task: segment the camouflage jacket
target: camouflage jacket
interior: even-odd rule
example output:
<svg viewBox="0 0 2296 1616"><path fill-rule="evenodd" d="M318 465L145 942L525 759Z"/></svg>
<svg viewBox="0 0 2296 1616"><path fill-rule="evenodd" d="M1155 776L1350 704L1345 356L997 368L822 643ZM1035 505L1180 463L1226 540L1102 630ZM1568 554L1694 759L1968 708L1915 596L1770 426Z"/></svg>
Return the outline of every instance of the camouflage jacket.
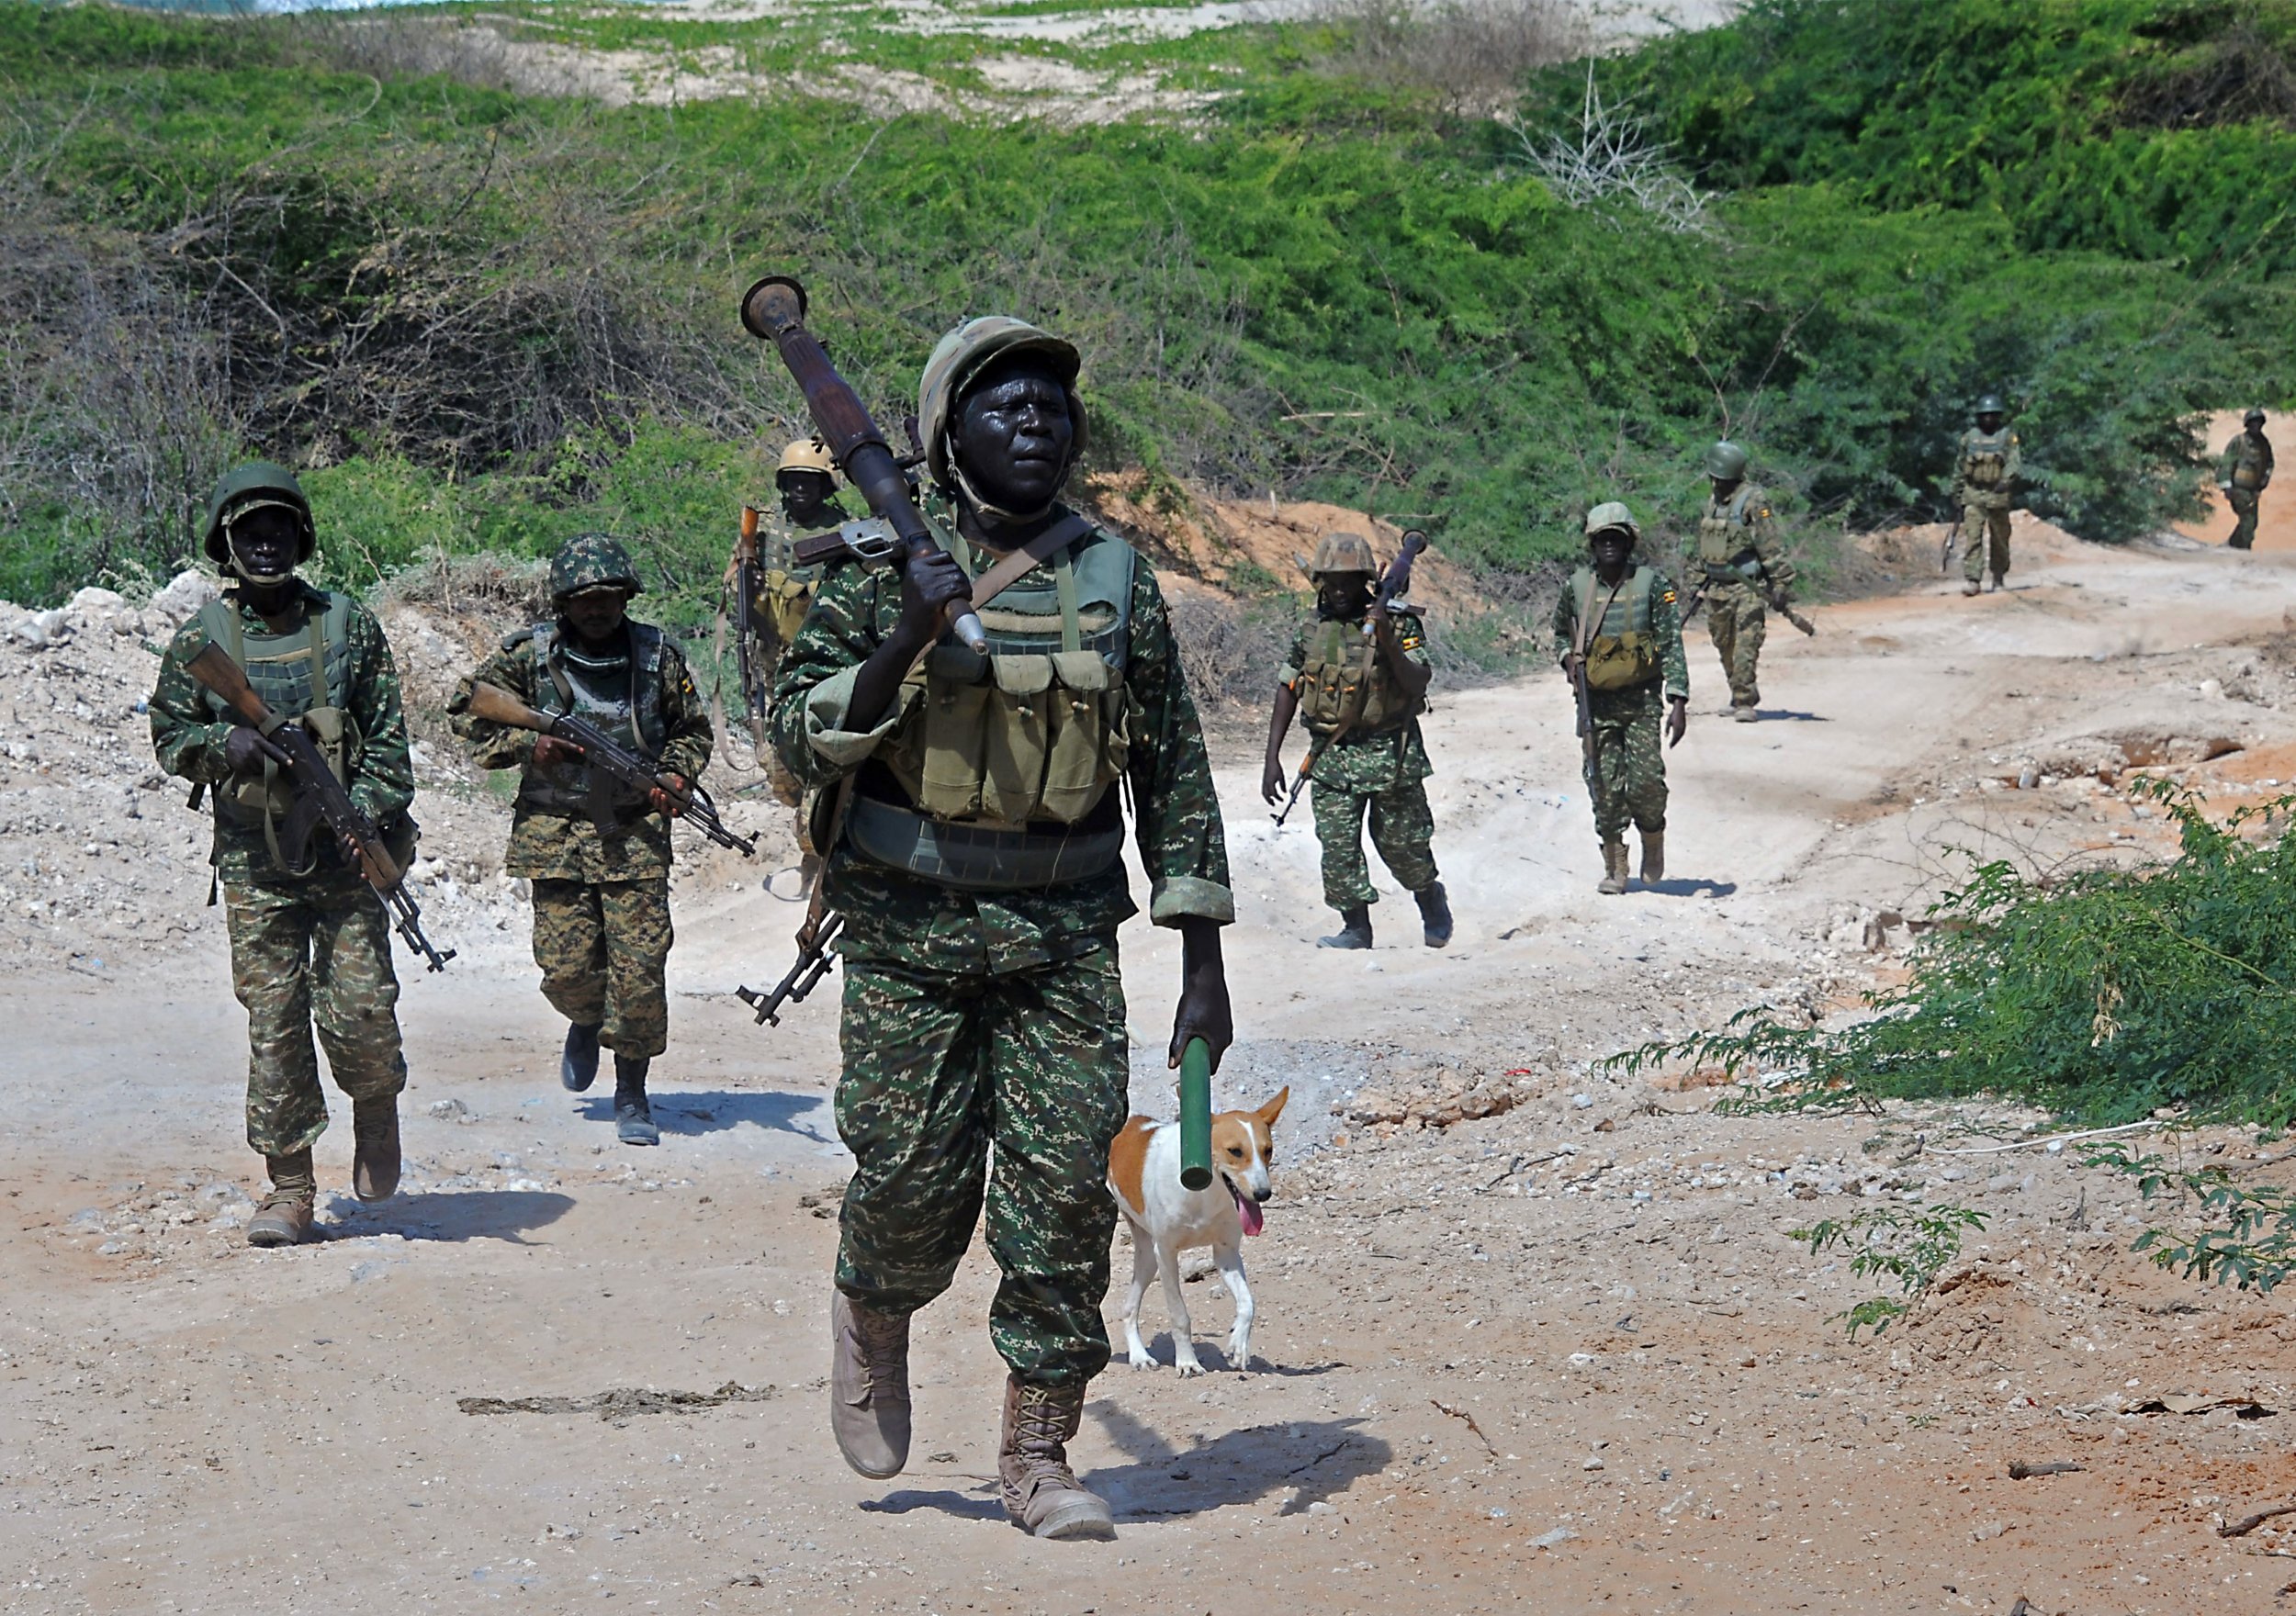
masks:
<svg viewBox="0 0 2296 1616"><path fill-rule="evenodd" d="M1958 443L1953 480L1953 495L1957 503L1986 509L2008 509L2021 474L2021 444L2018 435L2005 425L1997 434L1986 434L1974 425L1964 432ZM1987 487L1974 486L1969 480L1974 461L1982 454L1998 454L2004 462L1997 482Z"/></svg>
<svg viewBox="0 0 2296 1616"><path fill-rule="evenodd" d="M1690 691L1676 589L1671 582L1661 574L1653 579L1650 596L1651 632L1660 639L1660 679L1624 690L1590 690L1590 704L1598 707L1625 699L1639 700L1653 687L1661 688L1668 699L1686 699ZM1582 567L1575 570L1558 597L1551 622L1555 660L1560 664L1570 655L1576 637L1581 604L1593 576L1590 567Z"/></svg>
<svg viewBox="0 0 2296 1616"><path fill-rule="evenodd" d="M1323 747L1310 773L1311 780L1327 787L1366 793L1379 792L1424 780L1434 771L1416 717L1380 735L1345 735ZM1428 665L1423 619L1413 613L1398 610L1392 615L1400 648L1408 660L1422 667ZM1309 627L1303 623L1296 634L1279 680L1288 689L1298 681L1308 660ZM1348 621L1360 625L1361 617Z"/></svg>
<svg viewBox="0 0 2296 1616"><path fill-rule="evenodd" d="M414 783L400 680L383 628L368 611L355 603L350 612L343 689L332 692L336 703L351 715L364 739L346 783L354 803L381 826L401 818L413 802ZM163 653L148 708L156 759L166 772L212 789L231 780L223 751L233 724L217 721L203 689L186 668L208 640L197 616L177 631ZM278 881L342 873L346 862L322 833L311 841L319 861L303 878L276 867L262 825L228 817L219 801L215 805L215 840L210 860L226 881ZM226 606L236 604L244 632L252 637L268 634L265 623L232 591L226 594ZM304 583L301 602L314 614L327 609L328 593Z"/></svg>
<svg viewBox="0 0 2296 1616"><path fill-rule="evenodd" d="M2217 481L2222 488L2234 487L2235 473L2246 466L2256 479L2250 487L2257 492L2269 484L2274 469L2274 453L2269 441L2260 436L2252 440L2245 429L2228 442L2220 458Z"/></svg>
<svg viewBox="0 0 2296 1616"><path fill-rule="evenodd" d="M671 863L671 833L668 818L651 812L638 814L618 833L602 833L586 814L548 813L521 802L514 810L504 869L515 877L608 882L666 877ZM447 705L452 729L467 743L473 761L489 769L531 769L535 734L478 720L467 712L472 685L490 683L533 706L556 708L551 681L535 651L535 641L528 633L510 636L503 646L458 684ZM660 760L662 769L698 782L713 751L714 733L706 710L676 643L665 634L661 647L659 703L665 736Z"/></svg>
<svg viewBox="0 0 2296 1616"><path fill-rule="evenodd" d="M849 957L968 978L1007 973L1080 955L1109 943L1121 922L1138 913L1121 863L1099 876L1045 889L991 892L963 892L866 863L841 843L827 861L826 893L846 918L843 950ZM1139 857L1150 881L1150 918L1164 926L1195 916L1227 925L1233 917L1222 822L1199 722L1176 656L1165 600L1145 558L1134 567L1125 677L1131 704L1128 784ZM902 601L898 574L845 562L829 567L809 614L778 669L771 714L771 738L783 762L807 788L828 788L862 768L894 732L897 701L873 729L855 731L847 723L853 681L862 662L895 629Z"/></svg>

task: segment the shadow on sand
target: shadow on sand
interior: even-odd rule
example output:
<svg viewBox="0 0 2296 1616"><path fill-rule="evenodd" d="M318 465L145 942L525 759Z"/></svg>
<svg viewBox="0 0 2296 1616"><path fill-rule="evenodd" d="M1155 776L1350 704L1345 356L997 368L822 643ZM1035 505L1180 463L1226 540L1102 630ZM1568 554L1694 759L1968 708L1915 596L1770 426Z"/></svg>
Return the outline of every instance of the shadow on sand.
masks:
<svg viewBox="0 0 2296 1616"><path fill-rule="evenodd" d="M408 1240L460 1242L489 1238L523 1245L523 1234L555 1222L574 1206L572 1196L545 1190L469 1190L402 1194L384 1202L367 1204L335 1196L329 1206L329 1221L313 1229L314 1239L349 1239L395 1233Z"/></svg>
<svg viewBox="0 0 2296 1616"><path fill-rule="evenodd" d="M654 1118L663 1135L698 1135L750 1127L788 1133L818 1145L838 1145L835 1133L822 1131L833 1120L828 1098L826 1094L775 1092L656 1092L649 1096ZM613 1094L602 1088L583 1096L585 1118L611 1125L613 1119Z"/></svg>

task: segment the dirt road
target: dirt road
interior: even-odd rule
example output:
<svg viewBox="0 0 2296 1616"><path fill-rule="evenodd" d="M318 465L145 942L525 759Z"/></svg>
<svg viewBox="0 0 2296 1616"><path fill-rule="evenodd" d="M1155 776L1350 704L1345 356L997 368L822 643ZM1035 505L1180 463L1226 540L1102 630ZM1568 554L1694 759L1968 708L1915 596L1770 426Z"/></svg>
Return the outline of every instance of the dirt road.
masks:
<svg viewBox="0 0 2296 1616"><path fill-rule="evenodd" d="M256 1164L238 1138L243 1041L188 814L133 777L130 629L0 656L34 752L0 760L0 996L14 1033L0 1152L10 1219L0 1268L0 1607L12 1612L290 1611L339 1609L978 1611L1963 1610L2265 1612L2294 1578L2273 1527L2223 1541L2214 1521L2296 1497L2296 1370L2284 1306L2192 1288L2131 1257L2134 1200L1996 1105L1816 1122L1714 1116L1710 1094L1591 1073L1587 1059L1765 1000L1828 1013L1887 971L1958 847L2044 862L2158 846L2160 827L2096 778L2150 762L2228 795L2296 780L2287 559L2200 549L2106 552L2021 532L2013 591L1965 603L1943 583L1818 613L1820 637L1773 636L1761 724L1721 724L1712 651L1694 645L1694 726L1679 751L1666 891L1603 900L1565 696L1544 679L1448 698L1429 722L1441 855L1459 909L1459 941L1439 956L1416 947L1392 894L1370 958L1321 955L1312 835L1269 829L1241 755L1222 772L1242 915L1230 945L1241 1035L1221 1089L1249 1102L1290 1083L1269 1232L1248 1251L1261 1319L1250 1374L1110 1373L1097 1385L1078 1457L1121 1521L1114 1545L1035 1545L1001 1521L993 1489L996 1364L982 1326L991 1272L979 1254L918 1327L917 1462L889 1487L845 1472L824 1430L825 1288L843 1158L827 1109L835 1009L826 997L763 1033L727 994L780 971L791 915L730 863L703 862L683 879L659 1150L611 1144L598 1102L561 1094L514 903L483 868L500 814L481 792L428 798L438 929L466 958L406 987L408 1188L378 1208L333 1199L322 1244L265 1254L241 1243ZM1869 1288L1784 1232L1882 1197L1975 1206L1990 1224L1913 1321L1854 1345L1830 1319ZM1142 1105L1168 1109L1160 1060L1176 950L1143 927L1127 939ZM134 821L66 826L58 762L110 747ZM1213 1280L1190 1292L1208 1363L1230 1312ZM321 1143L323 1181L344 1184L348 1128ZM2011 1482L2010 1460L2077 1462L2077 1471Z"/></svg>

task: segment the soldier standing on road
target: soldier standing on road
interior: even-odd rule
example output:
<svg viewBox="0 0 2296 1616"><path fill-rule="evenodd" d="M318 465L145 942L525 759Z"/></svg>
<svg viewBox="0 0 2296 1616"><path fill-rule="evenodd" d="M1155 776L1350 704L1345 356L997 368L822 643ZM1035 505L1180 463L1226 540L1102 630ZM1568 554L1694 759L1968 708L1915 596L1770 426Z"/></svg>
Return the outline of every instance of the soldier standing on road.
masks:
<svg viewBox="0 0 2296 1616"><path fill-rule="evenodd" d="M1661 744L1677 745L1687 729L1687 669L1674 587L1653 567L1629 564L1640 531L1626 504L1607 501L1591 510L1584 525L1592 563L1576 570L1559 597L1552 621L1556 657L1575 685L1583 676L1591 734L1586 737L1584 769L1605 870L1597 891L1608 895L1625 892L1629 880L1628 852L1624 838L1629 822L1641 831L1643 884L1653 885L1663 879L1665 817L1668 795Z"/></svg>
<svg viewBox="0 0 2296 1616"><path fill-rule="evenodd" d="M1729 687L1730 703L1724 714L1745 724L1757 721L1759 701L1758 663L1766 634L1766 606L1771 589L1782 600L1795 579L1794 568L1778 546L1767 495L1744 478L1750 458L1742 447L1723 440L1710 446L1705 459L1711 489L1688 560L1701 569L1709 634L1718 655Z"/></svg>
<svg viewBox="0 0 2296 1616"><path fill-rule="evenodd" d="M697 781L711 755L714 733L680 649L659 628L629 619L625 607L642 589L625 548L611 536L592 533L569 539L551 562L550 585L557 618L514 634L458 687L448 704L454 729L483 769L522 769L505 863L506 872L532 882L533 948L546 998L568 1020L559 1071L564 1088L580 1094L595 1082L602 1046L614 1054L617 1138L634 1146L659 1143L646 1087L651 1060L666 1049L668 1027L665 964L673 940L669 890L674 801L658 787L642 796L602 784L614 796L597 805L580 748L562 739L478 720L467 712L473 684L486 681L544 713L575 713L619 742L654 758L683 787Z"/></svg>
<svg viewBox="0 0 2296 1616"><path fill-rule="evenodd" d="M1325 901L1342 915L1341 930L1318 941L1323 948L1365 949L1374 946L1368 905L1378 901L1361 844L1367 810L1371 838L1388 870L1416 898L1426 947L1444 948L1455 926L1431 849L1432 816L1424 782L1432 771L1418 721L1431 676L1421 620L1408 610L1381 611L1373 603L1378 564L1367 538L1337 531L1322 538L1310 570L1317 589L1317 620L1294 639L1275 701L1263 777L1263 798L1274 804L1288 791L1280 749L1296 713L1303 716L1311 735L1311 779Z"/></svg>
<svg viewBox="0 0 2296 1616"><path fill-rule="evenodd" d="M1232 1038L1218 931L1233 918L1221 823L1205 748L1151 566L1119 537L1057 503L1086 439L1074 347L1020 320L993 316L967 321L937 344L923 376L919 409L930 478L953 514L948 554L909 562L899 574L834 565L782 667L772 710L773 736L793 773L836 802L824 892L846 920L838 1128L856 1162L844 1198L832 1307L831 1430L848 1464L872 1479L898 1474L910 1443L909 1318L950 1285L986 1197L985 1238L1003 1276L990 1311L990 1339L1009 1367L999 1460L1004 1506L1013 1522L1041 1538L1109 1537L1113 1517L1067 1464L1089 1384L1110 1356L1101 1314L1117 1208L1106 1184L1108 1149L1129 1112L1128 1035L1116 932L1135 913L1121 859L1125 780L1154 923L1181 931L1183 983L1169 1052L1201 1036L1218 1057ZM992 645L985 658L942 636L944 608L969 596L968 578L1034 540L1044 556L980 612Z"/></svg>
<svg viewBox="0 0 2296 1616"><path fill-rule="evenodd" d="M2269 485L2274 470L2274 452L2263 431L2267 418L2263 410L2251 410L2244 416L2243 432L2229 441L2220 459L2218 484L2235 516L2235 526L2227 542L2232 548L2248 550L2253 546L2257 526L2261 491Z"/></svg>
<svg viewBox="0 0 2296 1616"><path fill-rule="evenodd" d="M2022 470L2020 437L2006 426L2003 401L1996 395L1986 395L1978 401L1975 425L1964 432L1958 443L1953 496L1964 510L1959 537L1964 549L1964 596L1979 595L1988 561L1995 589L2003 589L2009 565L2010 502Z"/></svg>
<svg viewBox="0 0 2296 1616"><path fill-rule="evenodd" d="M317 1195L311 1148L329 1120L313 1044L313 1023L335 1083L354 1101L354 1189L361 1200L380 1201L394 1194L401 1173L397 1100L406 1083L387 912L350 850L319 836L305 865L290 869L280 853L279 832L292 798L257 737L187 672L187 665L211 641L242 668L254 692L276 715L301 723L402 866L411 858L413 779L398 675L380 624L349 596L318 589L295 575L315 548L313 513L294 475L261 461L239 466L222 479L208 507L202 548L233 582L175 634L163 656L148 711L159 765L213 796L213 863L225 902L235 993L249 1015L248 1143L265 1158L272 1187L247 1227L251 1245L295 1245L310 1232Z"/></svg>

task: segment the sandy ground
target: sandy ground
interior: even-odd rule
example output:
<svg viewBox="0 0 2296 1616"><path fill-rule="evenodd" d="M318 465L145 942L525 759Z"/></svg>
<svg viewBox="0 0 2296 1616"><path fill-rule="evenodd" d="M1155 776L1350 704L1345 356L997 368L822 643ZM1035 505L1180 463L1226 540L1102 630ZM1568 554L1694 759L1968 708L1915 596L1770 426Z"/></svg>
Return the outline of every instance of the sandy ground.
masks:
<svg viewBox="0 0 2296 1616"><path fill-rule="evenodd" d="M1428 723L1439 841L1461 926L1447 952L1419 948L1391 892L1369 958L1320 955L1312 836L1269 826L1240 754L1221 772L1242 915L1229 944L1239 1028L1222 1103L1292 1084L1267 1234L1247 1251L1260 1307L1255 1363L1193 1380L1118 1368L1097 1383L1077 1457L1120 1517L1113 1545L1036 1545L1001 1521L992 1486L998 1365L982 1326L993 1274L979 1252L917 1328L916 1462L887 1486L846 1472L824 1427L826 1282L845 1160L827 1107L836 1019L829 993L766 1032L728 994L780 973L794 909L758 892L761 869L698 857L681 872L672 1053L658 1064L662 1148L612 1144L597 1101L561 1093L514 889L498 880L501 807L426 742L427 913L462 959L406 986L408 1184L383 1206L347 1199L348 1126L321 1140L325 1240L280 1253L242 1243L258 1165L238 1138L243 1042L194 817L149 771L134 709L164 616L96 598L54 620L1 613L0 1007L15 1027L0 1139L0 1607L16 1613L520 1608L779 1611L1571 1610L2278 1611L2296 1573L2273 1527L2223 1541L2215 1521L2296 1497L2296 1364L2284 1304L2193 1287L2129 1254L2142 1208L2003 1106L1930 1107L1851 1120L1728 1119L1705 1090L1590 1072L1588 1059L1764 1000L1828 1014L1897 968L1907 926L1964 848L2045 862L2157 850L2162 830L2099 780L2150 763L2232 798L2296 779L2287 559L2184 546L2104 552L2021 523L2011 591L1964 602L1950 581L1818 612L1819 637L1773 636L1761 724L1721 724L1711 650L1694 645L1696 722L1673 760L1672 878L1661 892L1603 899L1562 688L1545 679L1445 698ZM1852 1344L1831 1319L1869 1289L1785 1232L1882 1199L1973 1205L1990 1223L1911 1321ZM1126 937L1142 1105L1169 1111L1160 1059L1176 950L1142 926ZM479 635L403 613L393 624L420 700ZM1231 1307L1214 1279L1190 1288L1201 1352L1217 1364ZM724 1396L716 1401L586 1400L627 1388ZM2009 1461L2070 1461L2079 1470L2012 1482ZM2262 1148L2236 1133L2210 1142L2235 1161Z"/></svg>

